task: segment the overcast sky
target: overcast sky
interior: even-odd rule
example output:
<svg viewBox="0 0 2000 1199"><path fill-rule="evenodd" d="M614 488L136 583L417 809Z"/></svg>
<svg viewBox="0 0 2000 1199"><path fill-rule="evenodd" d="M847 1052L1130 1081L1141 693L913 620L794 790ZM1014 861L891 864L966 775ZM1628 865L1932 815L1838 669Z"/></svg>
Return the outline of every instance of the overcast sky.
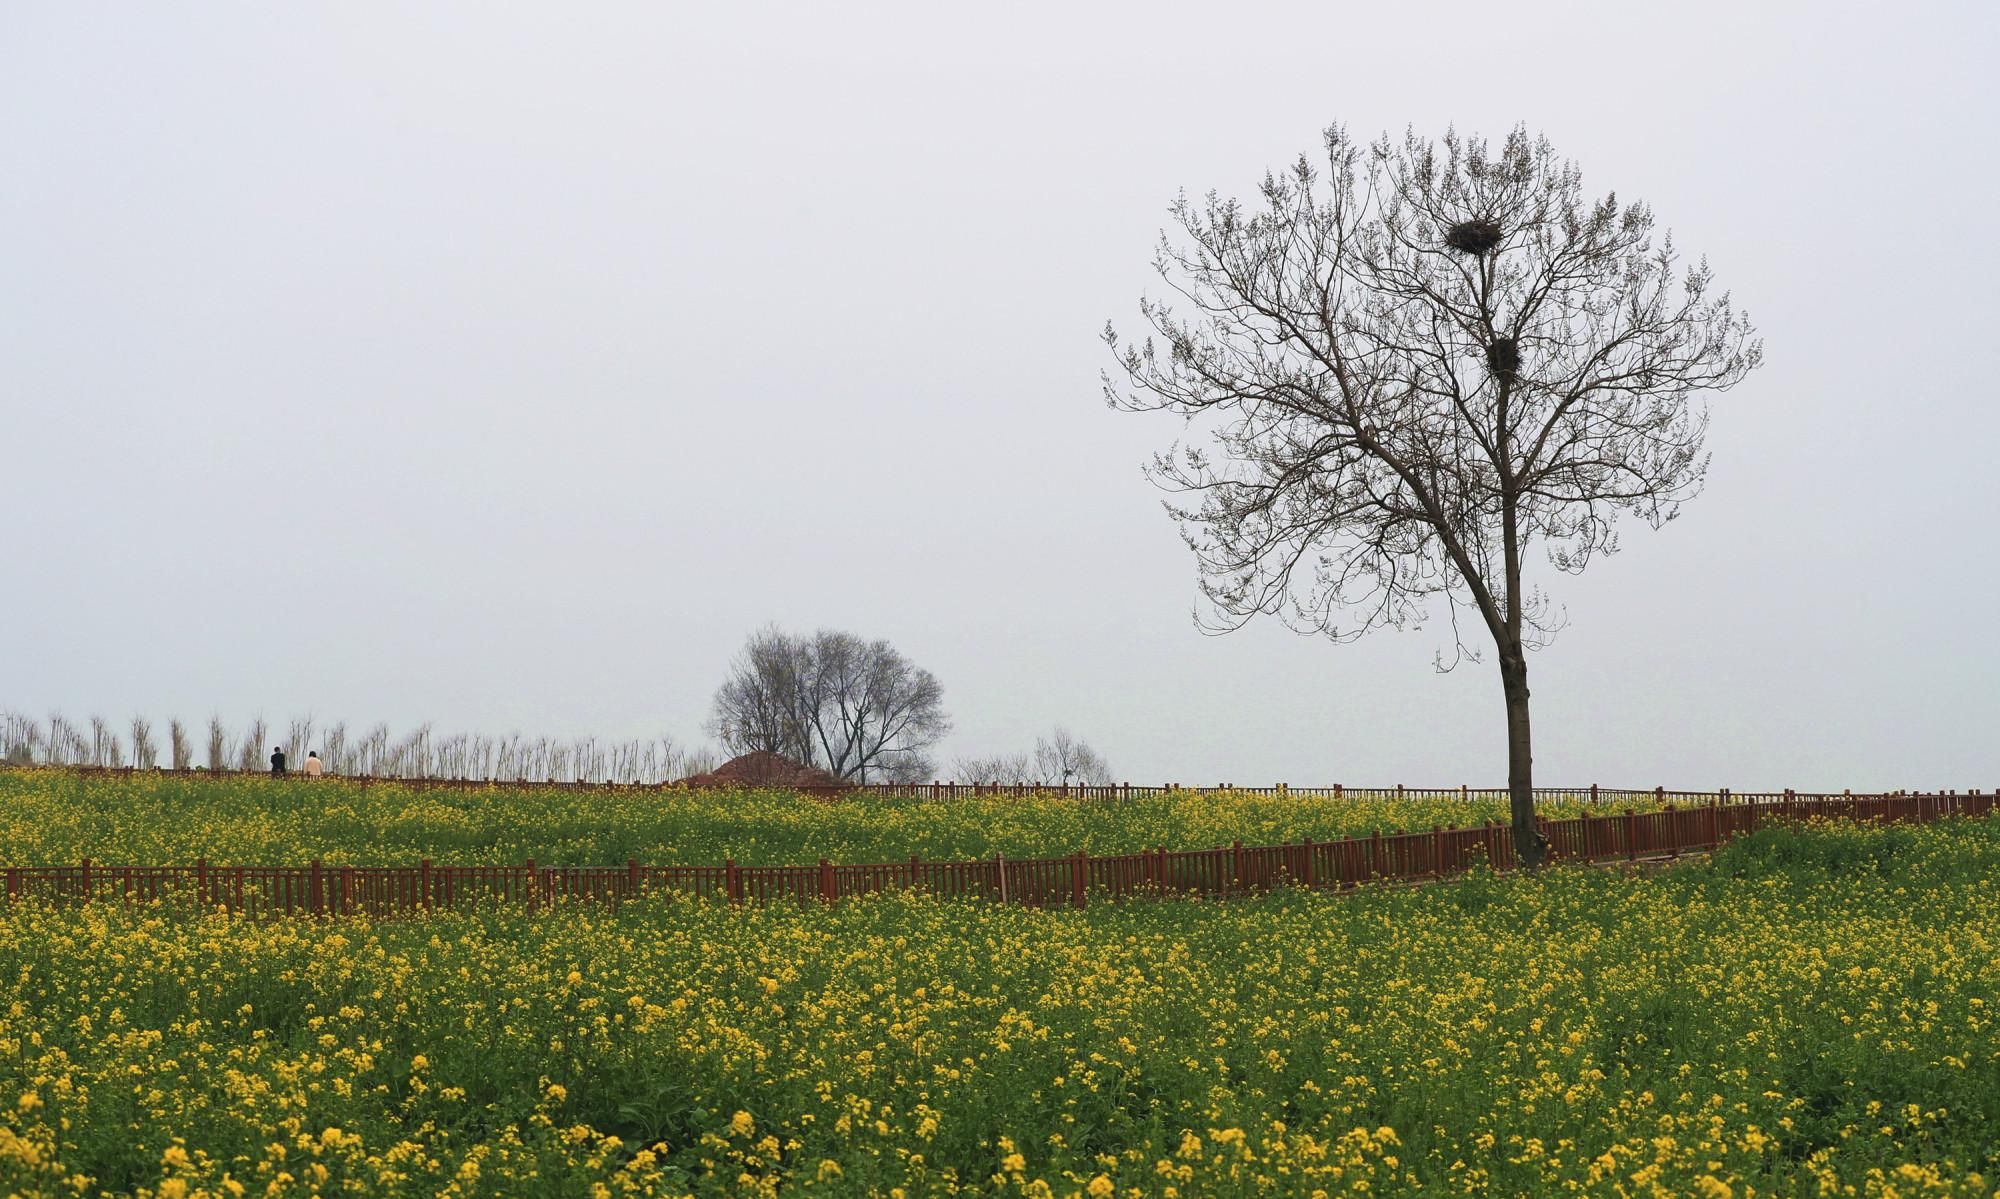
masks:
<svg viewBox="0 0 2000 1199"><path fill-rule="evenodd" d="M0 710L420 722L456 731L697 737L726 662L756 625L832 626L890 640L941 678L956 726L944 756L1017 750L1058 722L1089 738L1133 782L1501 784L1506 776L1501 688L1492 663L1433 673L1445 624L1338 646L1266 624L1216 639L1193 627L1194 565L1139 465L1180 426L1102 406L1105 320L1135 332L1153 244L1177 189L1245 194L1339 120L1358 132L1539 129L1584 167L1586 186L1649 202L1688 252L1705 255L1766 336L1768 366L1715 404L1710 488L1664 533L1629 527L1623 552L1557 588L1571 627L1532 662L1538 783L1692 787L2000 787L2000 505L1995 117L2000 5L1690 4L939 5L36 5L0 6Z"/></svg>

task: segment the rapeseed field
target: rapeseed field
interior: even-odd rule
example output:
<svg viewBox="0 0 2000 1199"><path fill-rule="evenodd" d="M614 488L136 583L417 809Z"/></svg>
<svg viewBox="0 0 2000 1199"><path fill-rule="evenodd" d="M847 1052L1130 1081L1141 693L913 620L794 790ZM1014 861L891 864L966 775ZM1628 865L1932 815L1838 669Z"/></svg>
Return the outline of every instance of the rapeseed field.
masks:
<svg viewBox="0 0 2000 1199"><path fill-rule="evenodd" d="M1289 891L1236 902L1148 901L1040 911L891 894L828 905L741 907L659 897L610 909L455 912L381 923L349 918L246 922L142 908L13 906L0 921L0 1189L19 1195L255 1196L964 1195L1106 1196L1519 1195L1991 1195L2000 1176L2000 820L1912 828L1768 830L1656 877L1578 868L1341 897Z"/></svg>
<svg viewBox="0 0 2000 1199"><path fill-rule="evenodd" d="M1361 794L1338 799L1195 791L1106 802L1056 797L929 800L870 798L825 802L782 791L715 792L501 787L454 790L239 778L85 776L62 770L0 771L0 838L11 865L72 864L85 857L117 864L188 864L203 856L218 864L413 864L423 857L449 863L616 865L633 858L650 865L789 864L829 860L852 863L983 858L1000 853L1012 858L1125 853L1148 848L1203 849L1240 840L1250 845L1507 820L1505 801ZM1581 805L1573 801L1544 804L1544 816L1574 815Z"/></svg>

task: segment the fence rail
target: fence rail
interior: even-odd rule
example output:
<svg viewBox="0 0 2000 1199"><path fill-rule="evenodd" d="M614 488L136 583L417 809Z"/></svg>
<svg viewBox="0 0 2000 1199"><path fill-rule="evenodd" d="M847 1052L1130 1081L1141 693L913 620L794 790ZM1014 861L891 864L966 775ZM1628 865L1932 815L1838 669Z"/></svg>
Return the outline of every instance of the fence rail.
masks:
<svg viewBox="0 0 2000 1199"><path fill-rule="evenodd" d="M1323 841L1171 851L1164 847L1123 854L956 861L754 866L644 865L633 859L622 866L458 865L371 866L312 863L304 866L211 865L206 859L180 866L78 864L4 867L6 899L141 904L168 900L248 916L338 914L385 916L489 904L539 911L574 901L616 902L649 894L668 893L735 902L817 902L898 889L1047 908L1148 895L1227 897L1289 887L1346 889L1371 883L1416 883L1459 874L1483 862L1503 871L1516 865L1509 827L1487 823ZM1759 826L1822 817L1881 823L1925 823L1954 816L1990 816L2000 795L1986 793L1804 794L1789 792L1753 796L1678 792L1659 810L1584 814L1540 824L1557 862L1637 861L1710 850Z"/></svg>
<svg viewBox="0 0 2000 1199"><path fill-rule="evenodd" d="M1026 783L974 783L940 780L927 783L864 783L821 786L772 785L776 789L824 799L883 798L946 800L973 798L1022 798L1045 795L1088 801L1114 801L1179 794L1205 795L1223 793L1318 799L1381 798L1507 800L1507 788L1421 788L1402 785L1362 786L1335 784L1319 786L1162 783L1157 785L1122 783L1099 785ZM374 776L326 774L309 780L317 784L432 790L480 790L520 788L672 794L687 791L683 784L555 779ZM1704 792L1604 787L1594 784L1578 787L1534 787L1537 800L1562 800L1598 804L1645 799L1658 803L1737 803L1769 800L1792 792ZM0 771L59 771L94 780L169 779L247 780L271 778L267 771L147 768L76 765L23 765L0 763ZM295 769L286 778L304 782L307 777Z"/></svg>

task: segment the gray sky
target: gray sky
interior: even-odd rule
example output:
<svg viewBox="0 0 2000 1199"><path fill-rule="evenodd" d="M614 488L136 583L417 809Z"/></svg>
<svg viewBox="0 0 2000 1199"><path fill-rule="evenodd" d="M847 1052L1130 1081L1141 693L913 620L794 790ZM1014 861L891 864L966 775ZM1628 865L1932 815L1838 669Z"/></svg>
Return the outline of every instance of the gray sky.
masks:
<svg viewBox="0 0 2000 1199"><path fill-rule="evenodd" d="M697 736L724 664L754 625L832 626L890 639L942 679L957 728L944 753L1016 750L1058 722L1086 736L1132 781L1500 784L1505 772L1500 682L1491 663L1434 675L1444 624L1339 647L1267 625L1212 639L1193 628L1194 566L1138 465L1180 426L1102 407L1103 322L1134 333L1152 246L1177 188L1245 193L1339 119L1358 131L1537 128L1584 166L1587 187L1650 202L1687 251L1707 255L1766 336L1768 366L1715 404L1710 490L1663 534L1629 527L1624 551L1557 589L1572 625L1532 662L1539 783L1762 787L2000 787L1994 387L1999 8L1989 3L1088 6L836 5L96 6L68 2L0 7L0 563L0 709L435 722L445 730Z"/></svg>

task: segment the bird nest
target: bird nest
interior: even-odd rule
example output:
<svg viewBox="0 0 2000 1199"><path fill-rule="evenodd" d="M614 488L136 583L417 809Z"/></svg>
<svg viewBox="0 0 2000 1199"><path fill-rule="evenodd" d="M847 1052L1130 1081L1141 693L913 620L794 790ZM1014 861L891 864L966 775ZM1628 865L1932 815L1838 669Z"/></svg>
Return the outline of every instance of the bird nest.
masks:
<svg viewBox="0 0 2000 1199"><path fill-rule="evenodd" d="M1503 236L1502 228L1496 221L1480 218L1460 222L1450 227L1445 234L1446 243L1452 248L1468 254L1483 255L1497 247Z"/></svg>
<svg viewBox="0 0 2000 1199"><path fill-rule="evenodd" d="M1518 340L1511 338L1497 338L1486 347L1486 357L1490 369L1495 376L1510 379L1517 374L1520 364L1520 352Z"/></svg>

